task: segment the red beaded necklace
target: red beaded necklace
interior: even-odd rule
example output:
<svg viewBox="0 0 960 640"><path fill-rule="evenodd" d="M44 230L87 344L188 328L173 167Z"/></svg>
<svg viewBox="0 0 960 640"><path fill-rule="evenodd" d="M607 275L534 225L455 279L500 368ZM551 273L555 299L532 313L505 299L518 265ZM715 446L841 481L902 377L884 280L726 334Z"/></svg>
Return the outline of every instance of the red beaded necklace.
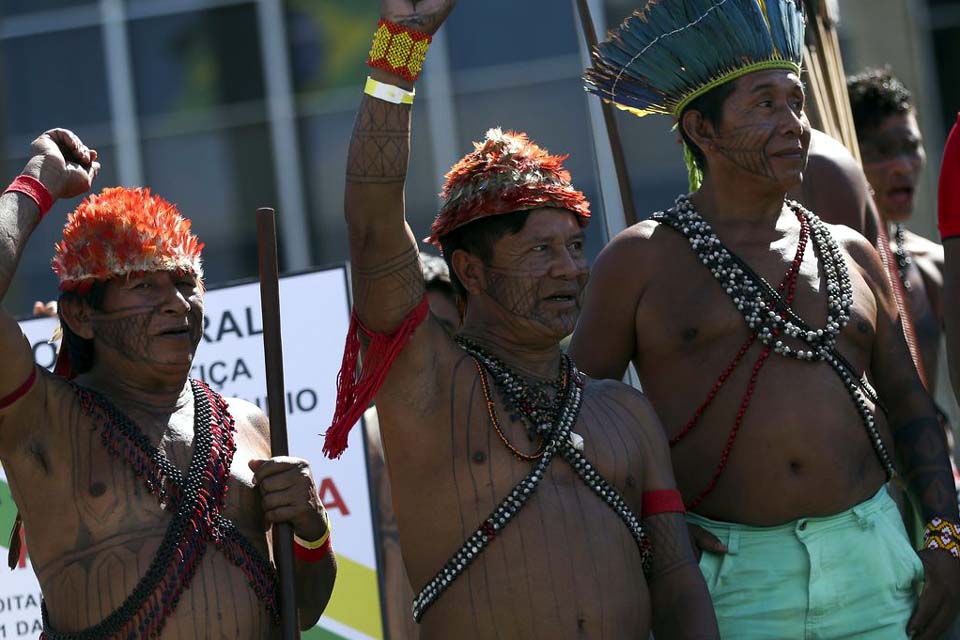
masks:
<svg viewBox="0 0 960 640"><path fill-rule="evenodd" d="M728 461L732 449L753 395L759 373L774 348L765 345L754 363L745 393L740 402L737 413L718 463L715 468L709 485L690 501L686 508L694 509L715 489ZM705 400L697 409L681 431L670 440L670 447L675 446L691 433L698 424L701 417L759 336L754 330L740 348L731 362L714 383ZM800 231L796 255L778 287L778 292L782 294L786 291L785 299L788 306L793 301L799 272L809 237L809 222L798 210L796 214L800 223ZM782 318L787 319L784 311L778 311ZM771 311L775 310L771 304Z"/></svg>

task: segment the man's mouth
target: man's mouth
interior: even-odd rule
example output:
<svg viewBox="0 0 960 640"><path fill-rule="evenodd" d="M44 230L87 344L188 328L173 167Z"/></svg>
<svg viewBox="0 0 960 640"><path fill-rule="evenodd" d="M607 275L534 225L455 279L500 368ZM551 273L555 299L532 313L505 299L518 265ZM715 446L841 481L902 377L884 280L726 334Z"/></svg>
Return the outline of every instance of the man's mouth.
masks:
<svg viewBox="0 0 960 640"><path fill-rule="evenodd" d="M161 336L178 337L190 337L191 333L190 327L186 326L187 327L178 327L165 330L158 333L157 335Z"/></svg>
<svg viewBox="0 0 960 640"><path fill-rule="evenodd" d="M554 302L561 302L565 303L576 302L577 298L576 294L556 294L546 298L546 300Z"/></svg>
<svg viewBox="0 0 960 640"><path fill-rule="evenodd" d="M915 190L912 186L903 186L901 187L896 187L888 190L888 197L893 200L900 203L907 203L911 202L914 196Z"/></svg>

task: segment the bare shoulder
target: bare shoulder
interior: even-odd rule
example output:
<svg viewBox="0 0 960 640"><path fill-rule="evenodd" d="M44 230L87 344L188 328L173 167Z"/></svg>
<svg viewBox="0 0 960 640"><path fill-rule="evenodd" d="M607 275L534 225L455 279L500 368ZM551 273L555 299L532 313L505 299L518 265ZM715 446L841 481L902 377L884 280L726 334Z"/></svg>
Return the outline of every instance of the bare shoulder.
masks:
<svg viewBox="0 0 960 640"><path fill-rule="evenodd" d="M244 399L232 397L225 399L227 403L229 412L234 419L238 434L269 452L270 448L270 427L269 420L263 411L256 405Z"/></svg>
<svg viewBox="0 0 960 640"><path fill-rule="evenodd" d="M866 179L859 165L849 151L843 144L824 133L814 130L812 134L810 150L802 186L799 192L803 203L818 214L824 221L834 224L844 224L862 232L865 224L864 215L867 187Z"/></svg>
<svg viewBox="0 0 960 640"><path fill-rule="evenodd" d="M595 274L609 272L616 274L630 273L642 277L648 271L648 267L658 264L660 259L667 253L676 250L676 243L684 239L664 225L652 219L647 219L631 226L617 234L603 249L598 256L593 270Z"/></svg>
<svg viewBox="0 0 960 640"><path fill-rule="evenodd" d="M649 441L665 443L665 435L660 421L649 399L640 391L617 380L586 378L585 392L597 402L619 407L631 418L632 427Z"/></svg>
<svg viewBox="0 0 960 640"><path fill-rule="evenodd" d="M944 263L944 249L942 244L932 241L925 237L907 230L904 235L905 237L905 249L914 257L942 270Z"/></svg>

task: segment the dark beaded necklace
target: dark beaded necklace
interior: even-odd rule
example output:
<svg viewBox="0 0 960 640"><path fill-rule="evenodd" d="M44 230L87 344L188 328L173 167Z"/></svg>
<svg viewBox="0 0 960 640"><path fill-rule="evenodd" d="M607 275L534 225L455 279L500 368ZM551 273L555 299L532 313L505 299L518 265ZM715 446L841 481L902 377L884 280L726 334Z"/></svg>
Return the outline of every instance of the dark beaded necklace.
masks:
<svg viewBox="0 0 960 640"><path fill-rule="evenodd" d="M908 290L912 288L908 276L909 268L913 261L912 258L905 248L905 230L903 225L899 223L895 225L894 239L895 237L895 247L894 254L896 259L899 277L903 285L904 289Z"/></svg>
<svg viewBox="0 0 960 640"><path fill-rule="evenodd" d="M51 629L45 605L42 609L44 628L42 638L49 640L91 640L109 638L158 638L166 620L176 607L182 594L189 586L209 542L213 543L230 561L243 570L252 588L263 601L274 620L278 621L275 569L221 513L228 489L229 471L235 449L233 419L224 400L202 382L191 379L194 402L194 429L193 452L186 477L139 429L136 424L99 393L73 385L83 411L100 426L102 444L111 455L126 462L164 508L174 512L162 541L146 573L126 600L100 623L80 632L61 633Z"/></svg>
<svg viewBox="0 0 960 640"><path fill-rule="evenodd" d="M419 622L426 611L520 511L537 489L555 455L563 457L588 487L619 515L630 531L640 551L644 571L649 573L652 565L652 553L649 541L639 519L626 504L615 488L608 484L582 454L570 436L578 418L581 403L584 380L570 358L563 353L561 360L561 372L558 378L563 380L558 403L559 408L555 421L537 423L538 432L544 440L542 451L529 474L522 479L415 597L412 608L414 619ZM522 377L497 358L466 338L457 335L457 343L496 379L513 380L515 384L507 385L507 389L524 384Z"/></svg>
<svg viewBox="0 0 960 640"><path fill-rule="evenodd" d="M880 462L890 479L895 475L895 469L876 426L876 420L867 403L868 399L876 404L879 400L867 381L859 378L855 368L838 352L837 343L841 330L849 321L853 292L843 253L823 222L796 202L787 203L802 225L797 255L779 287L775 288L755 272L740 258L727 249L694 207L688 196L680 196L671 211L654 213L653 219L670 227L685 236L700 260L713 274L744 318L752 333L710 391L706 401L671 444L675 444L689 433L753 342L758 339L765 347L754 366L747 392L740 406L735 423L709 487L694 499L691 509L713 490L725 465L754 388L760 368L771 351L781 356L809 362L826 361L840 378L852 399ZM793 311L791 304L807 233L819 257L827 287L827 316L823 328L813 328ZM784 343L784 337L799 340L804 348L796 349Z"/></svg>

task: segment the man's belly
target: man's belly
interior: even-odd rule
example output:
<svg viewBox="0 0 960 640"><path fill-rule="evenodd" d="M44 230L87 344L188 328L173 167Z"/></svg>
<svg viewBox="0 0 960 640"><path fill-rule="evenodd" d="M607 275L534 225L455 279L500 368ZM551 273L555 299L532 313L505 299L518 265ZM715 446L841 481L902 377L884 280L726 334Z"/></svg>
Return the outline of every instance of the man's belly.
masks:
<svg viewBox="0 0 960 640"><path fill-rule="evenodd" d="M475 638L587 639L645 638L649 635L650 602L638 548L621 519L583 485L552 485L545 480L534 497L467 569L426 612L421 623L422 639ZM444 560L437 560L431 571L439 569Z"/></svg>
<svg viewBox="0 0 960 640"><path fill-rule="evenodd" d="M716 482L715 486L694 510L709 518L767 527L806 516L824 516L838 513L872 496L886 478L863 423L847 390L827 366L793 362L789 368L774 360L762 370L739 429L731 440L731 433L748 384L743 374L731 377L688 435L671 448L675 477L688 505ZM706 395L700 388L709 389L713 380L690 380L683 386L669 386L655 381L644 387L671 438L680 433ZM893 447L882 418L877 417L889 451ZM742 366L748 373L752 361ZM721 471L722 456L728 455Z"/></svg>
<svg viewBox="0 0 960 640"><path fill-rule="evenodd" d="M145 539L137 543L129 542L73 559L55 574L41 576L41 583L52 628L61 632L77 631L96 625L122 604L146 573L160 539ZM272 638L278 635L266 608L249 585L245 574L211 545L207 549L187 590L183 592L174 610L167 616L161 638L172 640L231 638L257 640Z"/></svg>

